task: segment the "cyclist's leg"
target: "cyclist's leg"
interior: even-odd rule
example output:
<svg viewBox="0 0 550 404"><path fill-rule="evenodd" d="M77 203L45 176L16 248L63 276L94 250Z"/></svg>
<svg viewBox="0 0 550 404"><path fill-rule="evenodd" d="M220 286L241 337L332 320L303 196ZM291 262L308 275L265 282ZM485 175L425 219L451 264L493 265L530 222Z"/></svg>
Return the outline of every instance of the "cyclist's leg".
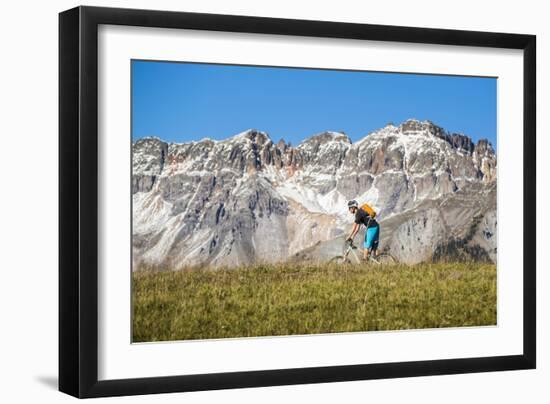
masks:
<svg viewBox="0 0 550 404"><path fill-rule="evenodd" d="M380 232L380 228L377 224L375 233L373 237L372 247L371 248L373 256L376 258L378 254L379 238Z"/></svg>
<svg viewBox="0 0 550 404"><path fill-rule="evenodd" d="M365 235L363 245L363 259L366 263L368 260L369 251L368 242L368 227L365 231Z"/></svg>
<svg viewBox="0 0 550 404"><path fill-rule="evenodd" d="M373 245L377 231L377 227L370 227L365 230L364 252L364 260L368 260L370 250L373 249Z"/></svg>

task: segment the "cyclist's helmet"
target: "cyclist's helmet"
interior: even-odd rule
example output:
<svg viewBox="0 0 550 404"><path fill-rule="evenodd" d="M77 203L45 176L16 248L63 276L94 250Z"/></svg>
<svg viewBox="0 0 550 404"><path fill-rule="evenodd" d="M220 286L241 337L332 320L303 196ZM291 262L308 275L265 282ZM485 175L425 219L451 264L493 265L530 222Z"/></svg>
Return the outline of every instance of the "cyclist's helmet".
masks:
<svg viewBox="0 0 550 404"><path fill-rule="evenodd" d="M358 208L358 202L356 200L352 200L348 202L348 209L354 207Z"/></svg>

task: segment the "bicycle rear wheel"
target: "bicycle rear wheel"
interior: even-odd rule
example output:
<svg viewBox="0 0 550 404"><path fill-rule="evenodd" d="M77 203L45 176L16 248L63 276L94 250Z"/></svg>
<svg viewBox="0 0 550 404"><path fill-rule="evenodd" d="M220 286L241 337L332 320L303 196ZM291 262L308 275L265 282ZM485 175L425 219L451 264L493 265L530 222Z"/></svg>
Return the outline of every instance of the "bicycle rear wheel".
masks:
<svg viewBox="0 0 550 404"><path fill-rule="evenodd" d="M351 262L349 259L345 258L342 256L335 256L329 260L329 263L344 264L350 264Z"/></svg>
<svg viewBox="0 0 550 404"><path fill-rule="evenodd" d="M381 265L387 265L396 263L396 261L390 254L384 253L380 253L376 258L372 258L372 260Z"/></svg>

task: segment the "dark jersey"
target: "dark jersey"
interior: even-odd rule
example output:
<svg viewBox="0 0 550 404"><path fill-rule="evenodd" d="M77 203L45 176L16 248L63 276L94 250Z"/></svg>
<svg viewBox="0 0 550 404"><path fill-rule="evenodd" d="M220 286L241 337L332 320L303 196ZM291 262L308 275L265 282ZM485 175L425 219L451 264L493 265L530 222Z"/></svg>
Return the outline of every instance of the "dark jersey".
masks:
<svg viewBox="0 0 550 404"><path fill-rule="evenodd" d="M368 227L368 228L377 226L378 224L375 219L370 217L368 213L360 208L358 208L355 215L355 223L359 224L363 224Z"/></svg>

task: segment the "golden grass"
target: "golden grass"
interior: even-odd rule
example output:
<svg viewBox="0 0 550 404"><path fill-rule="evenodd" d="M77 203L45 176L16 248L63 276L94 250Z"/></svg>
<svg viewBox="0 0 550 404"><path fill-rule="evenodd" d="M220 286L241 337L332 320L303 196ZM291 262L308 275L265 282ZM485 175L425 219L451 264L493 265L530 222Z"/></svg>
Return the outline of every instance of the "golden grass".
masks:
<svg viewBox="0 0 550 404"><path fill-rule="evenodd" d="M259 265L245 268L216 270L190 269L175 271L138 271L133 273L133 342L328 333L492 325L496 325L496 266L492 264L468 263L377 266L339 266L331 264L287 265Z"/></svg>

